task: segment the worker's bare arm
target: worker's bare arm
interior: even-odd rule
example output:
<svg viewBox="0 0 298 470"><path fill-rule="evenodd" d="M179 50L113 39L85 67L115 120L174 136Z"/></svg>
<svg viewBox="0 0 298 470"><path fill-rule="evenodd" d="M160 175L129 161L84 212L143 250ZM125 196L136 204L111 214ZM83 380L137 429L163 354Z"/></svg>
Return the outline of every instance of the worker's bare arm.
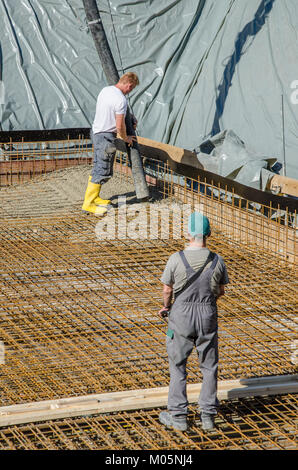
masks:
<svg viewBox="0 0 298 470"><path fill-rule="evenodd" d="M172 298L173 294L173 287L170 285L168 285L164 284L163 289L163 307L158 313L159 316L163 317L167 316L167 312L169 312L171 305Z"/></svg>
<svg viewBox="0 0 298 470"><path fill-rule="evenodd" d="M166 307L170 307L173 294L173 287L170 285L168 285L164 284L163 289L163 298L164 306Z"/></svg>
<svg viewBox="0 0 298 470"><path fill-rule="evenodd" d="M135 136L127 136L125 121L125 115L123 114L116 114L116 124L117 134L126 142L130 145L132 145L133 141L137 139L136 138Z"/></svg>
<svg viewBox="0 0 298 470"><path fill-rule="evenodd" d="M123 114L116 114L116 125L117 133L125 142L127 138L127 136L125 122L125 115Z"/></svg>

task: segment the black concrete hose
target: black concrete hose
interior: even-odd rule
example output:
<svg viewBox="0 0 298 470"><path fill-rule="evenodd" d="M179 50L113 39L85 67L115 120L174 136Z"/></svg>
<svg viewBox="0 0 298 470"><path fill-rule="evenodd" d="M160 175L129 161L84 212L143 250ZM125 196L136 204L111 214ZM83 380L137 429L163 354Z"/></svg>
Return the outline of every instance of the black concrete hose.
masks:
<svg viewBox="0 0 298 470"><path fill-rule="evenodd" d="M84 7L86 14L88 25L92 34L96 49L98 53L102 67L109 85L113 85L117 83L120 78L113 58L100 16L97 5L96 0L83 0ZM131 162L132 172L137 199L141 201L147 200L149 197L149 190L147 185L143 168L141 156L138 143L135 141L131 147L126 146L129 158ZM129 108L125 119L127 130L127 134L136 136L132 121L132 117Z"/></svg>

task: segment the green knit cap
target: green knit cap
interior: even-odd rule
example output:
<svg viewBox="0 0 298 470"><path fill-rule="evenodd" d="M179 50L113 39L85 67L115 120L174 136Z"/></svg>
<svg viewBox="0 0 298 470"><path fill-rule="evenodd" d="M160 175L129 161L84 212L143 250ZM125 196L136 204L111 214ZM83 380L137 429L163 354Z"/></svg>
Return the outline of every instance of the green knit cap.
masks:
<svg viewBox="0 0 298 470"><path fill-rule="evenodd" d="M211 232L210 228L210 224L208 218L202 214L198 212L194 212L190 215L188 223L188 231L191 236L194 237L198 235L208 236Z"/></svg>

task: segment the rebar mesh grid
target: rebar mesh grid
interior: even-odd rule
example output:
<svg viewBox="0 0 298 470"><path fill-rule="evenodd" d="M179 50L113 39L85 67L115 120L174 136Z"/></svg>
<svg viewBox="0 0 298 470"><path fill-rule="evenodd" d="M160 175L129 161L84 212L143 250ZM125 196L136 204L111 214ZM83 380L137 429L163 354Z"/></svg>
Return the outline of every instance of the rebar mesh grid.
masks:
<svg viewBox="0 0 298 470"><path fill-rule="evenodd" d="M161 284L159 280L164 266L170 254L184 247L182 240L97 240L95 236L96 221L92 218L73 216L66 218L54 218L22 222L9 222L2 228L1 263L1 338L5 346L5 367L1 372L1 392L3 404L14 403L129 389L147 388L167 385L168 379L165 339L166 324L155 315L161 304ZM232 245L214 228L210 248L220 253L226 261L231 280L226 297L219 301L220 370L219 377L223 379L290 373L295 369L291 361L291 347L297 335L297 273L282 262L275 264L260 251L245 249L239 242ZM189 381L196 382L199 378L196 357L193 353L189 368Z"/></svg>
<svg viewBox="0 0 298 470"><path fill-rule="evenodd" d="M177 199L185 203L198 204L203 200L205 204L205 210L208 216L212 216L221 225L220 229L229 234L234 239L239 239L246 244L252 242L276 253L292 262L297 263L297 237L294 230L297 226L297 211L281 210L279 206L275 207L251 202L228 191L226 185L216 184L207 184L206 180L183 177L173 171L167 163L152 159L146 159L146 169L147 177L152 176L164 197ZM10 141L0 145L0 187L31 180L43 174L68 167L90 164L92 160L93 148L90 140L79 135L79 138L56 141L38 142L14 142ZM115 167L126 176L130 176L131 172L126 154L117 151ZM255 217L258 213L262 217Z"/></svg>
<svg viewBox="0 0 298 470"><path fill-rule="evenodd" d="M155 315L161 304L161 273L170 254L184 247L184 239L178 234L174 210L170 215L169 238L97 240L95 229L99 219L81 216L79 203L69 204L56 215L38 207L30 215L30 207L37 207L36 199L30 198L31 182L26 195L22 185L0 191L0 199L13 207L14 199L21 193L18 216L11 210L1 214L0 330L5 352L5 363L0 366L1 403L5 405L103 392L166 386L169 380L165 341L166 324ZM212 225L212 237L208 246L223 256L228 267L231 283L227 289L227 295L219 301L220 379L227 379L291 373L296 369L291 361L292 348L297 336L297 272L295 264L297 257L295 231L285 223L285 214L273 221L264 211L260 215L246 203L227 202L209 192L210 184L201 194L178 182L169 185L169 178L175 175L169 171L156 188L164 199L157 204L158 208L190 202L191 207L200 202ZM293 448L293 438L260 436L252 418L251 428L246 432L247 421L237 430L223 427L218 442L205 442L200 434L198 442L187 439L186 445L198 448L243 448ZM18 438L3 446L24 443L25 448L35 448L34 436L40 436L48 424L10 428ZM54 422L49 424L61 447L76 448L75 434L94 417L80 420L64 420L70 427L70 437L62 435ZM119 415L120 420L133 416L133 423L144 422L149 424L156 421L157 411ZM202 379L194 352L189 360L188 381L194 383ZM90 436L85 436L83 446L121 449L114 439L106 436L102 444L90 442ZM129 172L125 164L113 181L116 194L123 183L129 180ZM262 401L241 401L257 420ZM163 448L180 448L169 432ZM265 429L271 429L271 415L265 412L261 422ZM139 205L149 221L153 203ZM54 440L42 435L41 440L50 448L56 445ZM31 445L19 429L29 430ZM135 448L143 448L129 439L125 442ZM134 433L146 433L140 423ZM290 402L294 407L295 397L290 395ZM120 437L122 427L117 424ZM97 417L104 422L108 417ZM106 423L99 429L108 429ZM119 210L114 210L118 220Z"/></svg>
<svg viewBox="0 0 298 470"><path fill-rule="evenodd" d="M244 199L233 192L228 191L225 185L209 183L203 180L181 176L171 169L167 163L151 160L149 174L159 175L156 183L159 190L162 194L172 204L178 201L194 209L199 208L223 234L228 236L233 241L239 241L243 244L257 249L261 248L269 253L273 253L293 264L297 264L298 251L297 234L297 210L281 210L280 206L273 207L271 202L269 206Z"/></svg>
<svg viewBox="0 0 298 470"><path fill-rule="evenodd" d="M27 141L16 142L10 141L0 145L0 187L21 183L32 180L37 176L64 168L80 165L84 165L92 161L92 144L89 139L79 136L78 139L71 139L55 141L25 142Z"/></svg>
<svg viewBox="0 0 298 470"><path fill-rule="evenodd" d="M125 412L110 414L51 421L41 423L21 425L0 429L0 449L63 450L206 450L297 450L297 395L288 395L247 399L222 402L219 413L216 419L216 430L206 433L202 431L199 418L194 406L190 407L189 420L189 429L185 432L169 430L159 423L158 419L159 409L134 412Z"/></svg>

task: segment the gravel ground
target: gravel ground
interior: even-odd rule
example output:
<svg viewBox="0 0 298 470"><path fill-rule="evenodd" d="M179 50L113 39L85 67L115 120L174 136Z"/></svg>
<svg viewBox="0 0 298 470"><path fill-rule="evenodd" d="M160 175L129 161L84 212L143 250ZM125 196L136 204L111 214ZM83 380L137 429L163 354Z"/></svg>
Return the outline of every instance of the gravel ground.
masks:
<svg viewBox="0 0 298 470"><path fill-rule="evenodd" d="M67 213L75 213L81 210L88 179L90 172L90 165L75 167L56 171L36 178L28 182L7 187L1 188L0 193L0 218L20 218L41 217L50 215L57 216ZM118 196L126 196L128 203L137 202L135 192L134 185L132 179L125 176L115 175L112 179L103 185L100 196L106 199L110 199L114 205L118 203Z"/></svg>

